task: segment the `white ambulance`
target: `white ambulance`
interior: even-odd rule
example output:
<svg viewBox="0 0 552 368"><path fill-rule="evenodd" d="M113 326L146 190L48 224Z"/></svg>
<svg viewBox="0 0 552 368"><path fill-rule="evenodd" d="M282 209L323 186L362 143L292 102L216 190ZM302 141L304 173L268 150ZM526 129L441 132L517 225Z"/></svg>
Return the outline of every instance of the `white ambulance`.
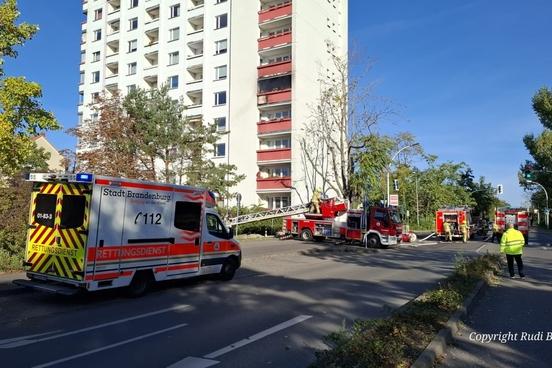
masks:
<svg viewBox="0 0 552 368"><path fill-rule="evenodd" d="M137 296L145 292L152 281L158 281L184 278L208 274L219 274L222 279L231 280L241 263L241 250L239 244L233 237L232 229L227 229L214 208L215 202L214 197L207 189L85 174L48 174L30 174L29 179L33 184L24 266L29 280L14 280L16 284L62 294L71 295L83 289L93 291L127 286L129 294Z"/></svg>

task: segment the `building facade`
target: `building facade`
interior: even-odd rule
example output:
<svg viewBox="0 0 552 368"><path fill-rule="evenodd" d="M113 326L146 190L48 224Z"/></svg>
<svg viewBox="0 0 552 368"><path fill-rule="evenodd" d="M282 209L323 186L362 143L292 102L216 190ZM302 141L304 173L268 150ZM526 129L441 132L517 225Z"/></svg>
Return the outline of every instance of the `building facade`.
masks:
<svg viewBox="0 0 552 368"><path fill-rule="evenodd" d="M208 122L215 122L220 131L226 132L214 148L213 162L234 164L247 178L232 190L241 194L243 205L259 204L271 209L308 201L310 194L306 192L300 145L301 129L320 93L320 78L333 78L331 55L347 56L347 0L84 0L83 9L86 18L82 26L80 82L79 93L79 122L95 118L89 106L100 93L120 91L123 95L134 88L156 88L168 83L172 97L185 99L188 116Z"/></svg>

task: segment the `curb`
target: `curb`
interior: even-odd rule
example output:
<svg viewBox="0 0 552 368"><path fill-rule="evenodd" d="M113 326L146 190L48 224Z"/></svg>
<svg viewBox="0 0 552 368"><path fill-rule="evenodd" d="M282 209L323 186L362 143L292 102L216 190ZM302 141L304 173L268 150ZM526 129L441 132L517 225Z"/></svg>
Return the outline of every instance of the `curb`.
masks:
<svg viewBox="0 0 552 368"><path fill-rule="evenodd" d="M434 363L438 357L444 354L448 344L452 342L454 336L459 330L461 320L471 311L473 302L478 295L488 287L488 284L481 279L476 285L469 296L465 300L461 307L450 317L445 326L437 334L414 363L411 366L411 368L429 368L434 367Z"/></svg>

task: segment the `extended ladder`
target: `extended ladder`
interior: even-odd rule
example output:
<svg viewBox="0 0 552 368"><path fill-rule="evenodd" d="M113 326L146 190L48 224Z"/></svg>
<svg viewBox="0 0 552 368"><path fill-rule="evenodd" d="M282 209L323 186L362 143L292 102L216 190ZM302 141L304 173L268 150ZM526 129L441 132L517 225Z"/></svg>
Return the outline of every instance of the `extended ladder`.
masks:
<svg viewBox="0 0 552 368"><path fill-rule="evenodd" d="M301 204L298 205L286 207L260 212L249 214L241 215L227 220L227 225L230 226L239 225L252 222L274 218L288 216L305 213L309 211L310 204Z"/></svg>

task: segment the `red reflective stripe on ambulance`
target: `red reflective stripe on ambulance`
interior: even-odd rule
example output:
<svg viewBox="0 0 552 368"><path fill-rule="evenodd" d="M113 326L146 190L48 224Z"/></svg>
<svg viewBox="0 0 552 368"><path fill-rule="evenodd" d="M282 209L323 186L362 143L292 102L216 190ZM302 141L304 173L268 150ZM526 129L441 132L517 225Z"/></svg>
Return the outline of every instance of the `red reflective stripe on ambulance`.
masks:
<svg viewBox="0 0 552 368"><path fill-rule="evenodd" d="M198 268L199 264L197 263L194 263L190 264L178 265L172 266L168 266L158 267L154 269L154 272L158 272L171 271L178 270L191 269Z"/></svg>
<svg viewBox="0 0 552 368"><path fill-rule="evenodd" d="M229 251L238 250L238 248L236 244L230 241L219 241L221 242L216 242L219 244L218 248L215 248L215 243L211 242L209 243L204 243L203 247L204 253L217 252Z"/></svg>
<svg viewBox="0 0 552 368"><path fill-rule="evenodd" d="M143 189L149 189L165 191L174 191L174 188L169 186L164 186L149 184L145 184L129 182L125 182L113 181L117 183L117 186L123 187ZM112 181L104 179L96 179L95 183L99 185L111 185Z"/></svg>
<svg viewBox="0 0 552 368"><path fill-rule="evenodd" d="M109 246L100 248L89 248L87 258L91 261L95 259L99 261L110 261L119 259L123 260L132 259L144 259L167 256L193 255L199 253L199 248L191 243L181 243L183 244L166 245L168 244L142 246L126 245L118 247Z"/></svg>
<svg viewBox="0 0 552 368"><path fill-rule="evenodd" d="M92 275L87 275L85 279L87 281L94 281L99 280L114 279L120 277L125 277L130 276L132 275L132 271L123 271L121 272L112 272L100 274Z"/></svg>

